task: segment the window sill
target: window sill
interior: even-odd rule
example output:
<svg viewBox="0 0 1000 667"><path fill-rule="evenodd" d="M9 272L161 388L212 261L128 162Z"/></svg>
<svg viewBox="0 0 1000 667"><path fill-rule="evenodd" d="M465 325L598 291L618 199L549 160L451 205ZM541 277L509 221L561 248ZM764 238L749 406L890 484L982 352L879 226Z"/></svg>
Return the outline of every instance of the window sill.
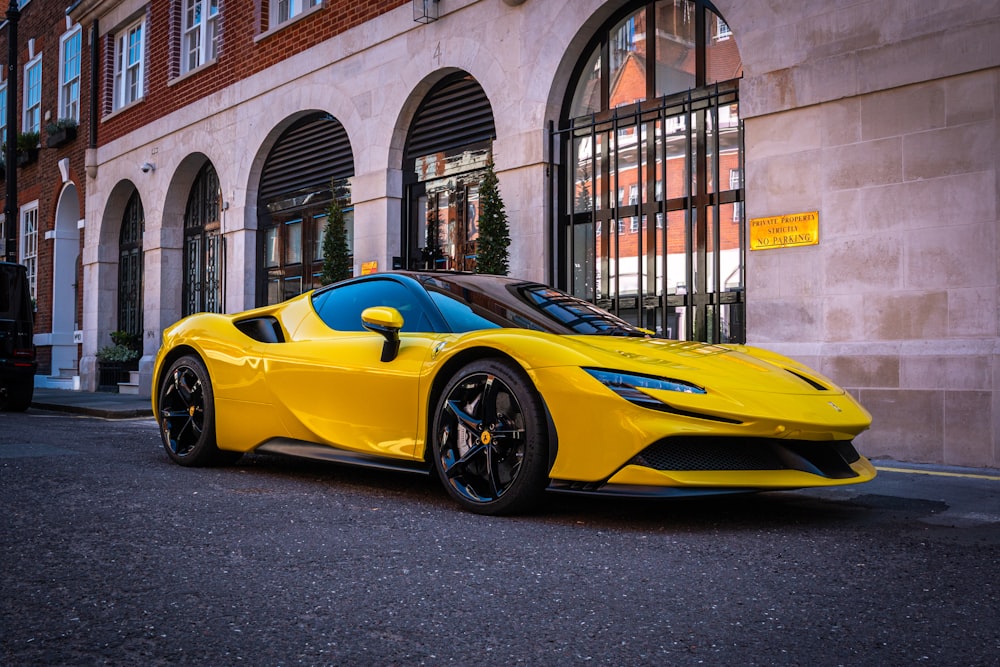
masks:
<svg viewBox="0 0 1000 667"><path fill-rule="evenodd" d="M121 107L116 108L106 115L102 116L101 121L104 122L111 120L118 115L128 111L129 110L140 105L146 100L142 97Z"/></svg>
<svg viewBox="0 0 1000 667"><path fill-rule="evenodd" d="M178 84L191 77L196 75L204 70L213 66L217 63L217 59L213 59L206 62L171 79L167 83L168 87Z"/></svg>
<svg viewBox="0 0 1000 667"><path fill-rule="evenodd" d="M264 40L315 13L325 8L328 0L322 0L320 3L307 9L295 16L276 26L258 34L254 38L254 42L257 43Z"/></svg>

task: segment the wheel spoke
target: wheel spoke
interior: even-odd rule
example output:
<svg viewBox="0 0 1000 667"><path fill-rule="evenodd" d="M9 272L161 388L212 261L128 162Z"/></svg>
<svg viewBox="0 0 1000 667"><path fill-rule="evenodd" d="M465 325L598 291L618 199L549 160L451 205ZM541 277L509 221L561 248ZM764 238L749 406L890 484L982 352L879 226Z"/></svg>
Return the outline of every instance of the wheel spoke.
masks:
<svg viewBox="0 0 1000 667"><path fill-rule="evenodd" d="M453 479L463 474L474 459L485 451L490 448L482 444L478 444L474 446L463 456L454 461L445 471L447 476Z"/></svg>
<svg viewBox="0 0 1000 667"><path fill-rule="evenodd" d="M497 421L497 397L502 383L496 381L494 376L490 375L486 377L479 403L481 419L482 424L491 425L495 425Z"/></svg>
<svg viewBox="0 0 1000 667"><path fill-rule="evenodd" d="M449 400L446 404L447 409L456 417L463 426L477 435L481 434L482 430L482 422L468 413L460 406L460 402L455 400Z"/></svg>

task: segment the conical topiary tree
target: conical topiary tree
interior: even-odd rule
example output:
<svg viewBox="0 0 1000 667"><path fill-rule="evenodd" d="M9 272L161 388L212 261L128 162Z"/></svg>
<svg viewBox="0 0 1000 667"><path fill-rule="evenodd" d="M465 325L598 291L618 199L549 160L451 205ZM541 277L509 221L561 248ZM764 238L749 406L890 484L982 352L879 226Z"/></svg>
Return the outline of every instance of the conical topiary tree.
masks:
<svg viewBox="0 0 1000 667"><path fill-rule="evenodd" d="M510 242L508 222L503 201L499 193L497 177L492 159L487 166L486 173L479 189L479 230L476 273L499 275L507 275L509 268L509 249Z"/></svg>
<svg viewBox="0 0 1000 667"><path fill-rule="evenodd" d="M324 285L351 277L353 269L350 258L344 214L335 196L327 209L327 221L325 227L323 241L323 267L321 275L321 283Z"/></svg>

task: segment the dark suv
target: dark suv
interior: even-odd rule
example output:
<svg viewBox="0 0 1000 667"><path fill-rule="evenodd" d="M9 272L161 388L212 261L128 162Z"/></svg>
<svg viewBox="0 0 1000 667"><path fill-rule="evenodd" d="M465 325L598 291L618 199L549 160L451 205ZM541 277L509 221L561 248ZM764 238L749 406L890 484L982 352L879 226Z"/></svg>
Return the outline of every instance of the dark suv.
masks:
<svg viewBox="0 0 1000 667"><path fill-rule="evenodd" d="M33 311L25 266L0 261L0 409L12 411L25 411L30 405L33 397L34 379L37 365L33 337Z"/></svg>

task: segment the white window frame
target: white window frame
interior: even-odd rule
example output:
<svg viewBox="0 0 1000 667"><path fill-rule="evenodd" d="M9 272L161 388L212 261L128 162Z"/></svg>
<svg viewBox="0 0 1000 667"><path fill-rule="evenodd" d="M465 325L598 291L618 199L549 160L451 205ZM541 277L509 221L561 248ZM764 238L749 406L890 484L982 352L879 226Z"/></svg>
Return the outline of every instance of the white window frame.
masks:
<svg viewBox="0 0 1000 667"><path fill-rule="evenodd" d="M293 19L309 10L322 4L322 0L270 0L269 27L273 29Z"/></svg>
<svg viewBox="0 0 1000 667"><path fill-rule="evenodd" d="M28 283L31 298L35 300L37 296L38 236L38 201L36 200L22 206L20 210L20 242L18 243L20 263L26 267Z"/></svg>
<svg viewBox="0 0 1000 667"><path fill-rule="evenodd" d="M42 83L42 55L38 54L24 66L23 94L24 106L22 117L22 132L26 133L30 132L41 133ZM31 76L37 72L37 77L34 81Z"/></svg>
<svg viewBox="0 0 1000 667"><path fill-rule="evenodd" d="M736 190L740 188L741 184L740 169L730 169L729 182L730 190ZM739 222L742 217L742 202L735 202L733 206L733 222Z"/></svg>
<svg viewBox="0 0 1000 667"><path fill-rule="evenodd" d="M6 81L0 84L0 143L5 144L7 140L7 96L8 86Z"/></svg>
<svg viewBox="0 0 1000 667"><path fill-rule="evenodd" d="M217 56L218 31L220 12L220 0L183 0L181 48L182 52L181 63L182 73L187 73L215 60Z"/></svg>
<svg viewBox="0 0 1000 667"><path fill-rule="evenodd" d="M145 16L129 25L115 35L114 44L115 53L114 62L114 109L119 109L138 101L144 97L144 81L146 25Z"/></svg>
<svg viewBox="0 0 1000 667"><path fill-rule="evenodd" d="M716 41L724 41L729 39L732 35L731 29L725 21L720 16L716 16L716 35L715 37Z"/></svg>
<svg viewBox="0 0 1000 667"><path fill-rule="evenodd" d="M82 80L82 28L77 24L75 27L63 35L60 40L59 101L57 120L71 119L79 123L80 119L80 96ZM69 46L75 43L75 50L70 51Z"/></svg>

